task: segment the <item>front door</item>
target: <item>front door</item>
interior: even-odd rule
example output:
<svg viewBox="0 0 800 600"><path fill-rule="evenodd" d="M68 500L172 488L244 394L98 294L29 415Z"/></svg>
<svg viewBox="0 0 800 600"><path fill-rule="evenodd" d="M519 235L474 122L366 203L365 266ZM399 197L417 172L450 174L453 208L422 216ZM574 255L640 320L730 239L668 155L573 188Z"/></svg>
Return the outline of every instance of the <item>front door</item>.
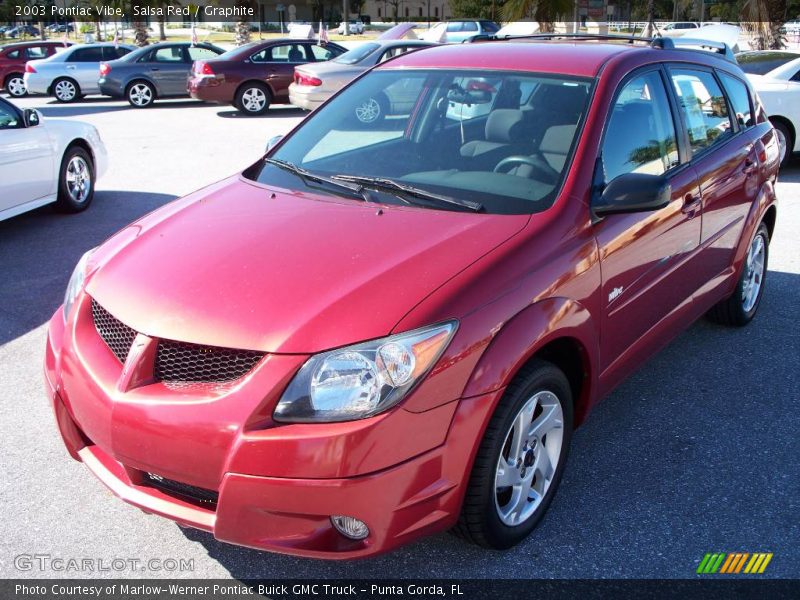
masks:
<svg viewBox="0 0 800 600"><path fill-rule="evenodd" d="M660 210L607 216L594 227L600 254L602 278L601 368L607 380L618 381L635 363L636 343L663 318L690 298L698 283L691 259L699 245L701 234L700 198L697 178L693 166L680 162L676 123L666 89L664 75L660 69L655 68L636 74L622 85L611 110L601 149L601 167L597 175L601 185L611 182L614 178L627 173L642 173L668 176L672 191L670 204Z"/></svg>

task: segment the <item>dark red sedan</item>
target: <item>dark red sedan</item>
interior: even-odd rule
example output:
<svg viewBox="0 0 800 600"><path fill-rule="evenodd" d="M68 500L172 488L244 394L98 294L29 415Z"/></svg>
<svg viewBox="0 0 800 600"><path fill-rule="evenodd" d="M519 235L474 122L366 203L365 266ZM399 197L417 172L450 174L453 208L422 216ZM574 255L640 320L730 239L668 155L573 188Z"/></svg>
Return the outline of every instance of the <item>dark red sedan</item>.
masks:
<svg viewBox="0 0 800 600"><path fill-rule="evenodd" d="M380 64L327 101L250 168L146 215L83 256L70 280L64 302L49 322L45 367L47 389L66 448L119 497L142 509L212 533L218 540L284 553L337 559L370 556L448 528L482 547L505 549L523 540L545 516L566 466L572 434L599 400L696 319L706 314L725 325L743 326L755 318L764 291L769 245L776 221L775 185L780 157L776 133L734 56L674 47L670 39L625 41L498 41L440 46L401 55ZM366 123L354 117L354 109L379 93L417 93L406 112ZM662 471L669 480L675 457L665 456ZM746 353L733 342L719 353ZM617 480L634 494L636 481Z"/></svg>
<svg viewBox="0 0 800 600"><path fill-rule="evenodd" d="M23 78L26 61L44 59L56 53L57 49L72 45L72 42L32 41L28 42L14 43L0 47L0 89L5 90L11 97L21 97L27 94Z"/></svg>
<svg viewBox="0 0 800 600"><path fill-rule="evenodd" d="M217 58L194 62L187 89L193 98L211 102L233 104L241 112L248 115L257 115L265 113L272 103L289 103L288 89L293 80L294 68L305 63L327 61L345 52L345 48L331 42L321 45L310 40L277 39L266 41L255 42L230 51Z"/></svg>

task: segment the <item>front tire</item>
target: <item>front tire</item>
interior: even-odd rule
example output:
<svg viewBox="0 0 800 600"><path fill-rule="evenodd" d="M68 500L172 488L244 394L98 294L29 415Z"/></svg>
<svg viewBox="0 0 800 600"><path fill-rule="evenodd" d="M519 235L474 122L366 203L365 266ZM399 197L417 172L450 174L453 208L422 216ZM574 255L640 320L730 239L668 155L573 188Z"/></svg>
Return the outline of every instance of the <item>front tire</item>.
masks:
<svg viewBox="0 0 800 600"><path fill-rule="evenodd" d="M242 86L237 92L235 100L235 105L241 113L251 116L263 115L269 108L272 99L271 94L266 85L259 83L249 83Z"/></svg>
<svg viewBox="0 0 800 600"><path fill-rule="evenodd" d="M83 147L73 146L67 150L62 160L59 176L58 194L56 207L60 212L75 213L85 210L91 203L94 195L95 179L94 165L90 155Z"/></svg>
<svg viewBox="0 0 800 600"><path fill-rule="evenodd" d="M81 94L79 85L73 80L69 78L58 78L53 84L52 91L55 98L58 102L65 103L70 103L75 101L80 98Z"/></svg>
<svg viewBox="0 0 800 600"><path fill-rule="evenodd" d="M565 466L572 435L573 403L570 385L562 371L549 362L536 360L521 371L502 397L488 426L476 456L460 517L454 532L472 543L489 548L508 549L526 538L542 519L553 499Z"/></svg>
<svg viewBox="0 0 800 600"><path fill-rule="evenodd" d="M768 262L769 244L769 232L767 226L762 222L759 226L750 244L735 291L729 298L720 302L711 309L707 315L710 320L720 324L732 326L743 326L749 323L754 317L758 309L763 294Z"/></svg>
<svg viewBox="0 0 800 600"><path fill-rule="evenodd" d="M24 81L23 75L19 73L12 73L7 77L4 85L5 89L10 96L16 98L20 98L27 95L27 90Z"/></svg>
<svg viewBox="0 0 800 600"><path fill-rule="evenodd" d="M140 80L131 83L126 90L126 97L130 105L136 108L146 108L152 105L156 96L155 88L148 82Z"/></svg>

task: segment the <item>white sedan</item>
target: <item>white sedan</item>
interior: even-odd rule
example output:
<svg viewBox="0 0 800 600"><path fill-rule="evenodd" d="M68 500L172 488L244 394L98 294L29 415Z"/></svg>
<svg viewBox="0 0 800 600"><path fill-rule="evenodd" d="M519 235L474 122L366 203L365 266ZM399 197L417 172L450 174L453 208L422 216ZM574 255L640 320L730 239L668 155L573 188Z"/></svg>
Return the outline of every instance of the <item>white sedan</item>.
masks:
<svg viewBox="0 0 800 600"><path fill-rule="evenodd" d="M745 52L736 55L737 60L749 78L778 134L782 166L787 163L793 152L800 152L800 52L766 50Z"/></svg>
<svg viewBox="0 0 800 600"><path fill-rule="evenodd" d="M93 198L96 180L107 168L107 155L105 147L96 129L91 125L77 121L45 120L36 110L22 110L0 97L0 221L53 202L58 209L67 212L80 212L89 206Z"/></svg>

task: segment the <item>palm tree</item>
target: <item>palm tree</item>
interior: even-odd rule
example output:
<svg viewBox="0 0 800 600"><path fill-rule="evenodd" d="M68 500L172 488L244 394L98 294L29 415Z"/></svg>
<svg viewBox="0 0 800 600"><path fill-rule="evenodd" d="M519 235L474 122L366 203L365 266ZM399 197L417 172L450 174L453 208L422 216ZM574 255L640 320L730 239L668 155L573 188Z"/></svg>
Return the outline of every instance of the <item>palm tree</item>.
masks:
<svg viewBox="0 0 800 600"><path fill-rule="evenodd" d="M181 2L178 0L151 0L150 4L155 7L163 9L162 10L161 16L158 16L159 33L159 41L166 41L165 24L165 18L164 14L168 6L181 6Z"/></svg>
<svg viewBox="0 0 800 600"><path fill-rule="evenodd" d="M784 38L780 30L787 17L788 7L786 0L746 0L742 8L743 21L746 29L755 35L754 41L756 48L760 50L771 49L784 49Z"/></svg>
<svg viewBox="0 0 800 600"><path fill-rule="evenodd" d="M247 16L240 16L236 22L235 31L235 43L237 46L241 46L250 42L250 23ZM244 8L256 9L254 0L236 0L235 7Z"/></svg>
<svg viewBox="0 0 800 600"><path fill-rule="evenodd" d="M507 21L512 21L531 18L537 21L542 32L553 32L555 28L555 23L572 13L574 5L574 0L507 0L502 9L503 18Z"/></svg>

